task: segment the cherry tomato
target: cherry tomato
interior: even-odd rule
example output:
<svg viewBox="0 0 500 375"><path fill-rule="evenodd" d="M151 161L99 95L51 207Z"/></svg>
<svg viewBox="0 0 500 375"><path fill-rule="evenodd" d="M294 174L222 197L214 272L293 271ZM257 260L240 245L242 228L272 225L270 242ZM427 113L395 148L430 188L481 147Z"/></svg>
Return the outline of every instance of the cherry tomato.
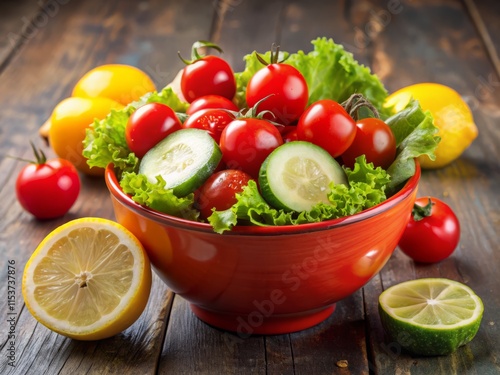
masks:
<svg viewBox="0 0 500 375"><path fill-rule="evenodd" d="M335 158L339 156L350 147L355 137L357 128L355 122L352 118L339 103L329 99L325 99L314 102L306 109L299 119L297 127L297 135L299 140L311 142L323 148L327 151Z"/></svg>
<svg viewBox="0 0 500 375"><path fill-rule="evenodd" d="M286 143L299 140L298 139L296 126L294 129L290 130L287 132L283 134L283 139L284 143Z"/></svg>
<svg viewBox="0 0 500 375"><path fill-rule="evenodd" d="M236 193L240 193L252 178L251 176L244 172L239 170L231 170L227 169L216 173L209 177L201 187L198 192L196 203L197 208L200 209L201 217L205 219L209 217L212 213L212 208L214 208L218 211L226 210L236 203Z"/></svg>
<svg viewBox="0 0 500 375"><path fill-rule="evenodd" d="M18 175L16 182L16 192L17 198L22 207L38 219L51 219L60 217L66 214L76 201L80 191L80 181L78 173L75 167L68 161L64 159L58 158L47 160L43 152L37 150L33 147L37 161L24 166Z"/></svg>
<svg viewBox="0 0 500 375"><path fill-rule="evenodd" d="M272 151L283 143L282 137L277 129L274 125L263 119L251 118L241 118L235 120L228 124L221 134L220 143L220 147L223 154L222 158L224 162L229 169L237 169L242 170L250 175L254 178L257 178L261 164Z"/></svg>
<svg viewBox="0 0 500 375"><path fill-rule="evenodd" d="M169 107L160 103L148 103L138 108L130 117L126 126L125 135L127 144L130 149L137 157L142 158L150 149L167 136L173 132L182 128L181 123L173 110Z"/></svg>
<svg viewBox="0 0 500 375"><path fill-rule="evenodd" d="M264 115L264 118L287 125L298 119L303 112L308 102L308 89L307 84L303 76L297 69L290 65L281 63L273 63L256 72L249 81L246 92L246 100L249 107L253 107L261 100L265 98L258 106L258 112L266 110L271 111L274 115L274 117L268 114Z"/></svg>
<svg viewBox="0 0 500 375"><path fill-rule="evenodd" d="M278 130L282 136L289 132L293 130L296 130L296 125L284 125L278 126L278 125L276 126Z"/></svg>
<svg viewBox="0 0 500 375"><path fill-rule="evenodd" d="M438 262L450 256L454 251L458 244L460 237L460 224L455 214L447 204L437 198L431 197L423 197L416 200L412 216L400 240L399 245L400 249L407 255L417 262L430 263Z"/></svg>
<svg viewBox="0 0 500 375"><path fill-rule="evenodd" d="M231 100L236 92L236 85L233 71L228 63L218 56L208 55L196 60L185 67L181 77L181 90L186 100L190 103L200 97L213 94L222 96Z"/></svg>
<svg viewBox="0 0 500 375"><path fill-rule="evenodd" d="M373 163L375 167L379 166L386 169L391 165L395 158L396 154L396 140L389 126L381 120L376 118L367 118L359 120L356 124L357 128L354 140L351 145L342 155L342 162L351 169L354 165L356 157L365 154L367 162Z"/></svg>
<svg viewBox="0 0 500 375"><path fill-rule="evenodd" d="M200 110L205 109L225 109L236 112L240 109L230 100L226 98L219 95L207 95L198 98L192 101L186 112L189 116Z"/></svg>
<svg viewBox="0 0 500 375"><path fill-rule="evenodd" d="M223 130L228 124L234 120L234 116L228 112L224 110L218 109L203 109L194 113L194 114L187 118L183 125L184 128L196 128L206 130L212 137L219 144L220 137Z"/></svg>

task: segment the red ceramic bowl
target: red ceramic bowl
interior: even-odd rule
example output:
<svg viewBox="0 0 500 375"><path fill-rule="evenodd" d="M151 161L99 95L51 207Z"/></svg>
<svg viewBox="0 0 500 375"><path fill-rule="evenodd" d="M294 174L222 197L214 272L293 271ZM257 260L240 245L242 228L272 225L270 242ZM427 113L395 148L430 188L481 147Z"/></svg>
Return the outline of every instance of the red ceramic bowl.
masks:
<svg viewBox="0 0 500 375"><path fill-rule="evenodd" d="M396 247L410 216L417 192L420 170L417 163L416 173L398 193L379 205L350 217L296 226L265 227L251 226L238 226L223 234L214 233L210 225L167 215L137 204L121 190L113 169L108 167L104 175L110 192L117 221L134 233L143 244L157 273L172 290L190 302L192 310L200 319L215 327L236 332L241 336L253 334L279 334L301 330L317 324L327 318L333 311L336 303L364 286L386 263Z"/></svg>

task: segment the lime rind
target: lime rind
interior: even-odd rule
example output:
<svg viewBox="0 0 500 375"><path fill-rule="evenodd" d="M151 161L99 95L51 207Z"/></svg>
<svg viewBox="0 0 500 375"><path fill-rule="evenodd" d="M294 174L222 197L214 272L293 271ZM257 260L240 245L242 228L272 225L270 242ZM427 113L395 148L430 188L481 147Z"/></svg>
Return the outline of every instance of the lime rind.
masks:
<svg viewBox="0 0 500 375"><path fill-rule="evenodd" d="M414 280L395 285L384 291L379 297L379 312L383 326L391 340L399 344L410 353L418 355L446 355L452 353L459 347L471 341L477 333L483 316L484 306L481 300L469 287L456 281L440 278L427 278Z"/></svg>

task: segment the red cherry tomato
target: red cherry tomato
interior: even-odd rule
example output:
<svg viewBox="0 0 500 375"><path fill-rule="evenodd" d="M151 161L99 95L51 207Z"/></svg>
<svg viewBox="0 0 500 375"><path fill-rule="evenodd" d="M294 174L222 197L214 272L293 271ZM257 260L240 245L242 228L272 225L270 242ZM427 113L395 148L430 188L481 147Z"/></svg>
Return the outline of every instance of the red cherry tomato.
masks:
<svg viewBox="0 0 500 375"><path fill-rule="evenodd" d="M196 128L206 130L212 137L219 144L220 137L223 130L228 124L234 120L234 116L228 112L224 110L218 109L203 109L194 113L194 114L187 118L183 125L184 128Z"/></svg>
<svg viewBox="0 0 500 375"><path fill-rule="evenodd" d="M344 151L348 149L354 140L356 133L356 123L340 104L330 99L325 99L314 102L306 109L299 119L297 127L297 134L299 140L311 142L323 148L327 151L335 158L341 155Z"/></svg>
<svg viewBox="0 0 500 375"><path fill-rule="evenodd" d="M209 55L200 58L185 67L181 77L181 90L186 100L190 103L200 97L213 94L222 96L229 99L233 98L236 91L236 85L233 71L228 63L218 56Z"/></svg>
<svg viewBox="0 0 500 375"><path fill-rule="evenodd" d="M189 116L200 110L205 109L224 109L237 112L239 110L237 106L230 100L226 98L219 95L207 95L198 98L192 101L186 112Z"/></svg>
<svg viewBox="0 0 500 375"><path fill-rule="evenodd" d="M80 191L80 181L78 173L75 167L67 160L58 158L47 160L42 152L34 151L37 158L37 162L26 165L19 173L16 181L16 192L17 198L22 207L38 219L51 219L60 217L66 214L76 201Z"/></svg>
<svg viewBox="0 0 500 375"><path fill-rule="evenodd" d="M381 120L376 118L366 118L356 122L357 130L354 140L351 145L342 155L342 162L351 169L354 165L356 157L365 154L367 162L373 163L375 167L379 166L386 169L391 165L395 158L396 154L396 140L389 126Z"/></svg>
<svg viewBox="0 0 500 375"><path fill-rule="evenodd" d="M177 130L181 129L181 123L172 109L164 104L158 103L148 103L138 108L130 117L126 126L125 135L127 144L130 149L137 157L141 158L154 146L168 135Z"/></svg>
<svg viewBox="0 0 500 375"><path fill-rule="evenodd" d="M290 130L287 132L283 134L283 139L284 143L286 143L299 140L298 139L296 126L294 129Z"/></svg>
<svg viewBox="0 0 500 375"><path fill-rule="evenodd" d="M236 203L236 193L240 193L252 178L251 176L240 170L222 170L209 177L201 187L198 192L196 203L197 208L200 209L201 217L205 219L209 217L212 213L212 208L218 211L226 210Z"/></svg>
<svg viewBox="0 0 500 375"><path fill-rule="evenodd" d="M303 76L297 69L290 65L281 63L273 63L256 72L249 81L246 92L246 100L249 107L253 107L258 102L264 98L268 97L258 105L258 113L266 110L271 111L275 117L268 114L264 115L264 118L287 125L298 119L303 112L308 102L308 89L307 84Z"/></svg>
<svg viewBox="0 0 500 375"><path fill-rule="evenodd" d="M453 253L459 242L460 236L460 225L458 219L453 211L447 204L436 198L432 197L423 197L416 200L412 216L400 240L399 245L400 249L407 255L417 262L430 263L435 263L447 258Z"/></svg>
<svg viewBox="0 0 500 375"><path fill-rule="evenodd" d="M268 155L276 148L283 143L282 137L276 127L272 124L265 120L253 118L240 118L229 123L221 134L220 143L220 147L223 154L222 158L224 162L229 169L237 169L242 170L250 175L254 178L258 177L259 170L261 165Z"/></svg>
<svg viewBox="0 0 500 375"><path fill-rule="evenodd" d="M289 132L293 130L296 130L296 125L284 125L278 126L278 125L276 126L278 130L282 136Z"/></svg>

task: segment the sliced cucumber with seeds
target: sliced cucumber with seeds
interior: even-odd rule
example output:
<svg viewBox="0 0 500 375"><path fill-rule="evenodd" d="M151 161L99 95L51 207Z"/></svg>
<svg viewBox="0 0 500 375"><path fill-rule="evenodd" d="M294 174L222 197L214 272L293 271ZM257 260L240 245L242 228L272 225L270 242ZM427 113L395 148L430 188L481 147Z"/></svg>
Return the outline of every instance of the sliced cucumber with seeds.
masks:
<svg viewBox="0 0 500 375"><path fill-rule="evenodd" d="M161 141L145 154L140 163L139 169L139 173L144 174L150 182L155 183L157 176L161 176L166 182L166 188L173 189L173 193L179 197L185 196L195 191L213 173L221 159L222 155L220 148L214 140L206 131L199 129L181 129L171 134Z"/></svg>
<svg viewBox="0 0 500 375"><path fill-rule="evenodd" d="M290 211L310 211L312 207L319 203L329 204L328 196L330 183L347 185L347 178L345 172L336 160L324 149L311 143L302 141L295 141L281 145L273 151L262 164L259 175L259 184L263 197L273 207Z"/></svg>

